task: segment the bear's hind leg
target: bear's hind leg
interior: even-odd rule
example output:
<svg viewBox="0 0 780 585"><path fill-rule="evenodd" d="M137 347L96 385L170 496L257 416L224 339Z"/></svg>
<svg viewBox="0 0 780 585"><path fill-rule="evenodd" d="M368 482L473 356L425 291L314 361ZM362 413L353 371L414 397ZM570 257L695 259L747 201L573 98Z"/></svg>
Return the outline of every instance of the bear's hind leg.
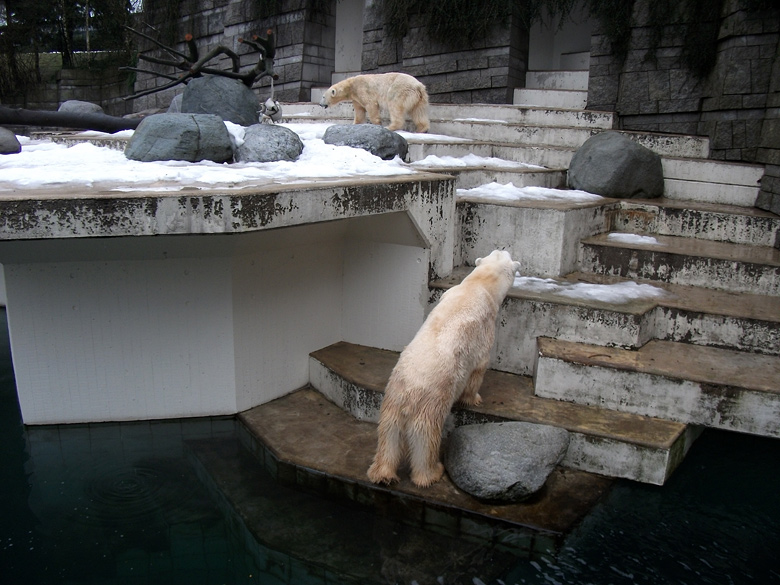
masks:
<svg viewBox="0 0 780 585"><path fill-rule="evenodd" d="M479 391L481 387L487 367L487 363L480 365L472 372L460 397L458 400L461 404L472 406L480 405L482 401Z"/></svg>
<svg viewBox="0 0 780 585"><path fill-rule="evenodd" d="M367 474L370 481L377 484L382 483L389 484L399 480L397 472L403 453L403 436L401 430L395 422L390 420L386 417L381 417L378 429L378 439L377 450L372 464L369 468Z"/></svg>
<svg viewBox="0 0 780 585"><path fill-rule="evenodd" d="M407 438L411 468L411 481L419 487L427 487L440 480L444 472L444 467L439 458L443 425L446 412L440 413L436 412L433 417L425 415L420 416L410 424L407 430Z"/></svg>
<svg viewBox="0 0 780 585"><path fill-rule="evenodd" d="M421 133L428 132L430 125L428 113L428 104L427 99L419 102L411 109L411 117L415 125L416 132Z"/></svg>

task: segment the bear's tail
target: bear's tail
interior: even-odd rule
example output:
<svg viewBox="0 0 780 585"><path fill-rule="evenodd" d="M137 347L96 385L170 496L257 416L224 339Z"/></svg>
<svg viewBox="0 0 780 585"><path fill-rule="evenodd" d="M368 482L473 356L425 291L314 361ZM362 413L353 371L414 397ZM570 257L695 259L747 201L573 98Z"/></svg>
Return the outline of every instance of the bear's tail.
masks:
<svg viewBox="0 0 780 585"><path fill-rule="evenodd" d="M410 113L417 132L423 133L428 131L430 127L429 116L428 112L429 108L429 100L427 91L424 85L420 84L417 88L419 99L416 104L412 109Z"/></svg>

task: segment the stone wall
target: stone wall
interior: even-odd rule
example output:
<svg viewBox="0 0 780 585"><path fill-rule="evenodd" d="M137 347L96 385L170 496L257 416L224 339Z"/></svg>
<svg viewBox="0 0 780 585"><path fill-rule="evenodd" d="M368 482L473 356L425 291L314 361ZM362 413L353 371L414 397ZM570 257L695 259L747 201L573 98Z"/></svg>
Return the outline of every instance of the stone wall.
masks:
<svg viewBox="0 0 780 585"><path fill-rule="evenodd" d="M411 16L408 33L401 39L393 39L384 31L380 2L368 2L364 14L362 70L366 73L378 73L392 71L402 71L415 76L427 86L431 102L450 103L512 103L514 88L523 87L528 60L528 32L518 25L518 19L514 17L508 25L496 25L491 33L475 47L445 46L432 41L419 16Z"/></svg>
<svg viewBox="0 0 780 585"><path fill-rule="evenodd" d="M685 65L683 58L684 36L687 30L684 21L662 27L658 46L652 51L653 30L649 25L648 4L656 0L636 0L628 53L622 62L613 52L609 41L597 25L592 38L588 108L616 112L621 129L701 135L710 137L711 158L774 165L767 169L760 205L767 209L772 206L773 194L777 194L780 159L780 126L778 110L780 103L777 78L780 55L780 10L746 11L737 0L724 0L717 41L717 55L714 68L705 78L698 79Z"/></svg>
<svg viewBox="0 0 780 585"><path fill-rule="evenodd" d="M295 102L309 99L310 87L330 85L330 76L334 68L335 38L334 30L335 2L316 2L312 0L280 0L274 4L255 0L192 0L180 3L175 38L182 41L186 34L192 34L202 56L217 46L225 46L239 55L242 70L249 69L257 63L259 54L237 40L241 37L251 39L253 35L265 36L267 29L273 30L276 38L275 71L280 78L274 84L274 96L281 101ZM136 99L135 111L167 107L174 95L182 91L183 85L175 88ZM135 88L139 92L167 83L166 79L139 73ZM160 12L148 11L141 19L162 31L164 16ZM270 81L267 77L257 84L256 91L263 100L270 95ZM230 61L226 56L211 61L209 65L219 69L230 69ZM161 54L150 42L144 42L141 48L144 53L154 55ZM261 11L268 6L280 7L273 16L265 16ZM174 71L171 67L153 66L156 71L170 73ZM183 41L175 47L186 53Z"/></svg>
<svg viewBox="0 0 780 585"><path fill-rule="evenodd" d="M132 88L127 74L113 69L100 70L78 69L59 70L53 81L45 82L33 88L28 89L24 95L5 97L6 106L38 110L57 110L60 104L69 100L88 101L100 105L107 114L121 116L132 112L132 104L122 98L130 93Z"/></svg>

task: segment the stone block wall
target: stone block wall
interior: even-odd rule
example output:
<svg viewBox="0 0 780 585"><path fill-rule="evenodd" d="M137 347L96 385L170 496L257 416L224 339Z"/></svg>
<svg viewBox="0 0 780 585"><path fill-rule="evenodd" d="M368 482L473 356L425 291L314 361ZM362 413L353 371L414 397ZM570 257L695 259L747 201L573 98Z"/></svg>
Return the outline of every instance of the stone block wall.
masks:
<svg viewBox="0 0 780 585"><path fill-rule="evenodd" d="M24 95L7 97L4 105L36 110L57 110L63 101L74 100L88 101L100 105L107 114L121 116L132 112L132 104L122 98L132 92L129 77L126 73L111 69L101 70L77 69L59 70L54 80L43 83L37 87L29 89Z"/></svg>
<svg viewBox="0 0 780 585"><path fill-rule="evenodd" d="M181 41L174 48L186 53L183 39L186 34L192 34L202 56L218 46L223 46L239 54L242 72L258 63L259 54L237 40L241 38L251 39L253 35L266 36L266 30L273 30L276 43L275 70L279 78L274 84L274 96L281 101L295 102L309 99L310 87L329 85L335 57L335 3L315 2L311 0L280 0L275 4L280 8L275 15L267 16L261 11L270 4L253 0L193 0L180 3L175 38ZM173 96L182 91L183 85L136 99L134 111L166 108ZM136 93L164 84L169 80L139 73L135 87ZM165 15L151 11L142 15L142 19L160 30ZM254 88L262 100L270 95L271 79L265 78ZM229 57L223 56L210 61L210 67L228 70L231 65ZM160 56L160 52L150 42L143 42L140 49L145 53ZM174 72L173 68L154 65L152 69L167 73ZM141 67L150 68L149 64L141 63Z"/></svg>
<svg viewBox="0 0 780 585"><path fill-rule="evenodd" d="M379 73L393 71L401 71L415 76L426 85L431 102L450 103L511 103L515 87L523 87L528 60L528 32L518 25L519 20L514 17L508 25L496 25L491 33L475 47L444 46L433 41L418 16L413 15L410 20L408 33L401 39L392 38L385 32L380 3L372 2L367 4L364 14L362 69L363 73Z"/></svg>
<svg viewBox="0 0 780 585"><path fill-rule="evenodd" d="M698 78L684 65L683 50L686 27L680 22L663 27L657 47L652 51L653 30L649 25L649 3L656 0L635 0L629 51L622 62L614 53L609 41L597 25L592 38L588 108L615 112L621 129L701 135L710 137L710 158L768 165L759 205L768 209L777 193L780 139L778 71L780 56L780 10L746 11L738 0L724 0L720 21L715 66L705 78Z"/></svg>

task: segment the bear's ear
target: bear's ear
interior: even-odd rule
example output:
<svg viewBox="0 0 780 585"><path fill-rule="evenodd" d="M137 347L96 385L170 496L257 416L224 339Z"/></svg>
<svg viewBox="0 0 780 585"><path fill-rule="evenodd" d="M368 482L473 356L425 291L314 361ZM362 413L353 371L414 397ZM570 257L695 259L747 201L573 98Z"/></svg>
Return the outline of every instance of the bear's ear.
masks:
<svg viewBox="0 0 780 585"><path fill-rule="evenodd" d="M515 273L519 273L521 268L521 263L518 261L514 261L513 264L513 268Z"/></svg>

